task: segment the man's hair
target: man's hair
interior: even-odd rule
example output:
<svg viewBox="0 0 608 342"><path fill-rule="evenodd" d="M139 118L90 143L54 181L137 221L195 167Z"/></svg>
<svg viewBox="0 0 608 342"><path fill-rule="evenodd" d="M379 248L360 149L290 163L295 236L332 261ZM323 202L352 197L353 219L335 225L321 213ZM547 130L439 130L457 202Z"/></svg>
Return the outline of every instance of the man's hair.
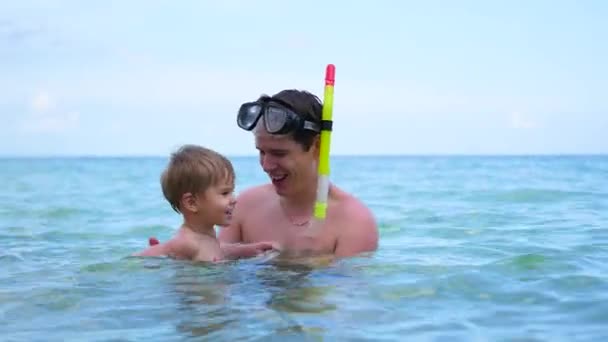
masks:
<svg viewBox="0 0 608 342"><path fill-rule="evenodd" d="M162 172L160 180L163 194L166 199L174 210L179 213L181 212L180 203L182 196L186 193L191 193L194 195L205 191L210 187L218 184L223 181L234 184L235 174L232 163L226 157L210 149L195 145L184 145L171 154L169 162L165 170Z"/></svg>
<svg viewBox="0 0 608 342"><path fill-rule="evenodd" d="M279 92L269 97L263 95L259 100L265 98L270 100L275 99L289 106L292 111L303 119L309 121L313 122L320 126L322 117L322 102L317 96L305 90L287 89ZM295 141L301 145L306 152L311 148L314 138L320 133L309 130L302 129L291 133Z"/></svg>

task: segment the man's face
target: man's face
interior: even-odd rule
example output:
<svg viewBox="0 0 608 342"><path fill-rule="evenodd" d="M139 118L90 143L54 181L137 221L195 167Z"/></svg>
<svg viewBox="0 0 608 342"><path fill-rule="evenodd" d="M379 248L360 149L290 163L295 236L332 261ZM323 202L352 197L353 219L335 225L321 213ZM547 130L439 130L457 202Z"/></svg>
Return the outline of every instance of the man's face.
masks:
<svg viewBox="0 0 608 342"><path fill-rule="evenodd" d="M294 141L292 135L274 135L267 133L263 126L259 124L254 131L256 148L259 150L260 163L264 171L269 175L277 193L282 196L287 196L298 193L305 190L310 187L315 187L314 180L317 170L317 150L315 144L306 152L301 145Z"/></svg>

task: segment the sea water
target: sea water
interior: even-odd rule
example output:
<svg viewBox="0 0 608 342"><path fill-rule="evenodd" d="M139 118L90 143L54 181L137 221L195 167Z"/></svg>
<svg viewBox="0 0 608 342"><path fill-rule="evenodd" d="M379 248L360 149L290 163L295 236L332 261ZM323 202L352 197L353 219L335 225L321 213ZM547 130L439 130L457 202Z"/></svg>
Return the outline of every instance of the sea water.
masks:
<svg viewBox="0 0 608 342"><path fill-rule="evenodd" d="M316 267L280 265L251 259L210 266L166 259L128 257L146 246L150 235L164 241L172 236L181 219L162 198L158 178L167 158L4 158L0 162L0 341L164 341L205 340L220 341L271 340L554 341L600 341L608 339L608 156L492 156L342 157L332 159L332 181L356 195L372 209L379 224L380 240L378 251ZM233 157L238 176L236 192L267 181L255 158Z"/></svg>

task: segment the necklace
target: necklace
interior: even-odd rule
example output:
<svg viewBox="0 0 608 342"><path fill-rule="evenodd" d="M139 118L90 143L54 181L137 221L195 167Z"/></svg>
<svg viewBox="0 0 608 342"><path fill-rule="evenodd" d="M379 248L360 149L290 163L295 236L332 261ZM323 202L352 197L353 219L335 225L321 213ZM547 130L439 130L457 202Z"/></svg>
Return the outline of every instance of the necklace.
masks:
<svg viewBox="0 0 608 342"><path fill-rule="evenodd" d="M299 227L308 226L310 222L311 218L311 214L307 216L304 221L300 220L298 220L293 216L288 214L287 210L284 205L281 201L279 201L282 211L285 216L289 221L292 225Z"/></svg>

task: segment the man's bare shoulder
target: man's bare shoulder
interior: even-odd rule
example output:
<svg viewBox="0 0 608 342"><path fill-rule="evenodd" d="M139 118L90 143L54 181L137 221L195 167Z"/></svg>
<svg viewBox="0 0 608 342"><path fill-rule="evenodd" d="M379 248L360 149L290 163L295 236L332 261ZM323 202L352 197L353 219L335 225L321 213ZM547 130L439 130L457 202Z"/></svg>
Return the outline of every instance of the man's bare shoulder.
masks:
<svg viewBox="0 0 608 342"><path fill-rule="evenodd" d="M263 185L254 186L243 191L237 196L237 206L248 206L254 204L259 204L259 201L267 199L274 195L274 190L271 184L265 184Z"/></svg>
<svg viewBox="0 0 608 342"><path fill-rule="evenodd" d="M340 190L340 197L339 195L340 203L339 205L340 209L339 211L342 217L345 217L349 219L349 221L360 221L365 223L374 227L376 226L375 218L370 208L361 200L355 196L351 194L344 191Z"/></svg>
<svg viewBox="0 0 608 342"><path fill-rule="evenodd" d="M337 211L340 230L336 254L342 256L347 256L357 254L363 252L376 250L378 243L379 235L377 223L374 215L370 208L361 200L355 196L344 191L338 190L336 196L338 203Z"/></svg>

